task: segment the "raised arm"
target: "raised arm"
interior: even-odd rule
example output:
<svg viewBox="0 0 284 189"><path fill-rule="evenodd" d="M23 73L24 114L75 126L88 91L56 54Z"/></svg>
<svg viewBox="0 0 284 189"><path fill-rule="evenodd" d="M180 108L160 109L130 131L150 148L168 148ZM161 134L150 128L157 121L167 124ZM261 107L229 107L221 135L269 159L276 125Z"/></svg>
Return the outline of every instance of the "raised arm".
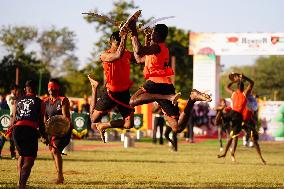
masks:
<svg viewBox="0 0 284 189"><path fill-rule="evenodd" d="M122 56L125 49L126 43L127 35L123 35L122 37L121 35L121 41L116 51L114 52L105 52L100 55L100 59L104 62L112 62L119 59Z"/></svg>
<svg viewBox="0 0 284 189"><path fill-rule="evenodd" d="M254 81L253 81L249 78L242 74L242 78L250 83L248 85L247 87L244 91L245 95L246 95L250 94L252 90L254 85Z"/></svg>
<svg viewBox="0 0 284 189"><path fill-rule="evenodd" d="M227 92L231 94L235 91L234 90L233 91L231 87L234 82L232 82L228 84L225 89L226 89Z"/></svg>
<svg viewBox="0 0 284 189"><path fill-rule="evenodd" d="M132 37L131 37L133 49L134 53L135 53L141 57L146 56L144 55L149 55L156 54L160 53L161 50L159 45L157 44L152 44L148 46L142 46L140 42L139 43L138 35L136 27L136 21L133 22L129 24L129 28L130 28L132 33Z"/></svg>

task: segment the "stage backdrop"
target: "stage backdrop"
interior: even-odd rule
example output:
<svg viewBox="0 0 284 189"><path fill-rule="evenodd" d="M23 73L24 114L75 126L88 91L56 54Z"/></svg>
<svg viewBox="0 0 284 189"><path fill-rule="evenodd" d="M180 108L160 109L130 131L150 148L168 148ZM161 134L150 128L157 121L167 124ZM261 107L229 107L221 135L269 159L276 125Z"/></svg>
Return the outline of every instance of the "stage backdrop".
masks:
<svg viewBox="0 0 284 189"><path fill-rule="evenodd" d="M284 55L284 33L214 33L190 32L189 37L189 55L204 54L227 55Z"/></svg>

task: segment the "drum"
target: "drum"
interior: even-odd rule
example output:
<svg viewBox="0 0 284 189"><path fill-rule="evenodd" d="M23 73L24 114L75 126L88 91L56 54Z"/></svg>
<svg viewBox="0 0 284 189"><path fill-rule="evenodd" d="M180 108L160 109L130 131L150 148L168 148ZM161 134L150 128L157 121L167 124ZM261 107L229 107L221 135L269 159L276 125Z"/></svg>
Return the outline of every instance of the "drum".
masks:
<svg viewBox="0 0 284 189"><path fill-rule="evenodd" d="M56 115L51 117L47 120L46 127L46 133L51 136L63 137L63 136L67 134L70 128L70 122L65 118L61 115Z"/></svg>

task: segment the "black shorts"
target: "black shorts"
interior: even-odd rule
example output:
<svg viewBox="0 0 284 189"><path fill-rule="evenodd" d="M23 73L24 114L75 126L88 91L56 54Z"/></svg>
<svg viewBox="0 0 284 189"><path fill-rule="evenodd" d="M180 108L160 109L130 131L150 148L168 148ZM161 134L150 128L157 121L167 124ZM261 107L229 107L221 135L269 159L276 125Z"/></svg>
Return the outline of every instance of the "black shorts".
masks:
<svg viewBox="0 0 284 189"><path fill-rule="evenodd" d="M69 144L71 138L72 130L71 128L66 135L62 137L49 136L50 145L50 149L53 148L57 149L58 151L58 152L62 153L63 149Z"/></svg>
<svg viewBox="0 0 284 189"><path fill-rule="evenodd" d="M232 127L231 130L231 135L232 137L237 136L238 136L238 135L242 129L242 120L243 122L242 114L236 111L232 110L231 111L225 114L224 117L226 121L231 120Z"/></svg>
<svg viewBox="0 0 284 189"><path fill-rule="evenodd" d="M257 130L256 125L253 120L247 120L249 121L244 121L243 125L243 129L245 130L247 134L249 134L252 139L257 140L259 139L259 135Z"/></svg>
<svg viewBox="0 0 284 189"><path fill-rule="evenodd" d="M133 108L123 106L116 102L111 98L113 98L118 101L128 106L129 106L130 97L130 93L129 90L124 91L120 92L111 92L110 90L108 95L108 91L104 90L103 91L101 97L97 102L94 110L106 112L109 111L115 107L117 107L119 112L122 116L124 118L128 117L134 110ZM110 93L111 97L109 95Z"/></svg>
<svg viewBox="0 0 284 189"><path fill-rule="evenodd" d="M170 95L174 95L175 93L175 89L173 85L173 84L160 83L156 83L152 81L149 80L144 83L143 87L146 91L148 93L153 94ZM178 106L174 106L170 100L156 100L156 101L166 114L167 116L171 116L178 117L179 115L179 110Z"/></svg>
<svg viewBox="0 0 284 189"><path fill-rule="evenodd" d="M14 128L12 133L15 144L15 145L20 156L25 157L31 157L35 158L37 157L38 145L38 132L36 129L29 126L19 125Z"/></svg>

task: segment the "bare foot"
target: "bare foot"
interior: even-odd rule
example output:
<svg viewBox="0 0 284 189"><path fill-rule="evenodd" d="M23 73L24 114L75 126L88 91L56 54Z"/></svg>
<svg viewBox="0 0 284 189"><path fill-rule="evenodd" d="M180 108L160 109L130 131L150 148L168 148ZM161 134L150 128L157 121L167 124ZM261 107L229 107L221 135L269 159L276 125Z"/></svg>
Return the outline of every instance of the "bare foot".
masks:
<svg viewBox="0 0 284 189"><path fill-rule="evenodd" d="M177 93L173 96L171 100L173 105L176 106L178 102L178 100L181 96L181 95L180 91L179 93Z"/></svg>
<svg viewBox="0 0 284 189"><path fill-rule="evenodd" d="M97 88L98 84L99 84L94 78L91 74L88 74L88 78L92 86L92 87Z"/></svg>
<svg viewBox="0 0 284 189"><path fill-rule="evenodd" d="M231 158L232 162L236 162L235 155L233 154L231 154Z"/></svg>
<svg viewBox="0 0 284 189"><path fill-rule="evenodd" d="M192 100L201 101L211 102L212 100L210 96L208 94L204 93L201 92L195 89L193 89L190 94L190 97Z"/></svg>
<svg viewBox="0 0 284 189"><path fill-rule="evenodd" d="M99 132L101 138L104 143L106 143L105 138L105 129L103 129L98 123L96 127Z"/></svg>
<svg viewBox="0 0 284 189"><path fill-rule="evenodd" d="M266 165L266 162L263 158L261 159L263 164Z"/></svg>
<svg viewBox="0 0 284 189"><path fill-rule="evenodd" d="M53 182L56 184L63 184L64 182L64 177L62 176L63 177L59 177Z"/></svg>

